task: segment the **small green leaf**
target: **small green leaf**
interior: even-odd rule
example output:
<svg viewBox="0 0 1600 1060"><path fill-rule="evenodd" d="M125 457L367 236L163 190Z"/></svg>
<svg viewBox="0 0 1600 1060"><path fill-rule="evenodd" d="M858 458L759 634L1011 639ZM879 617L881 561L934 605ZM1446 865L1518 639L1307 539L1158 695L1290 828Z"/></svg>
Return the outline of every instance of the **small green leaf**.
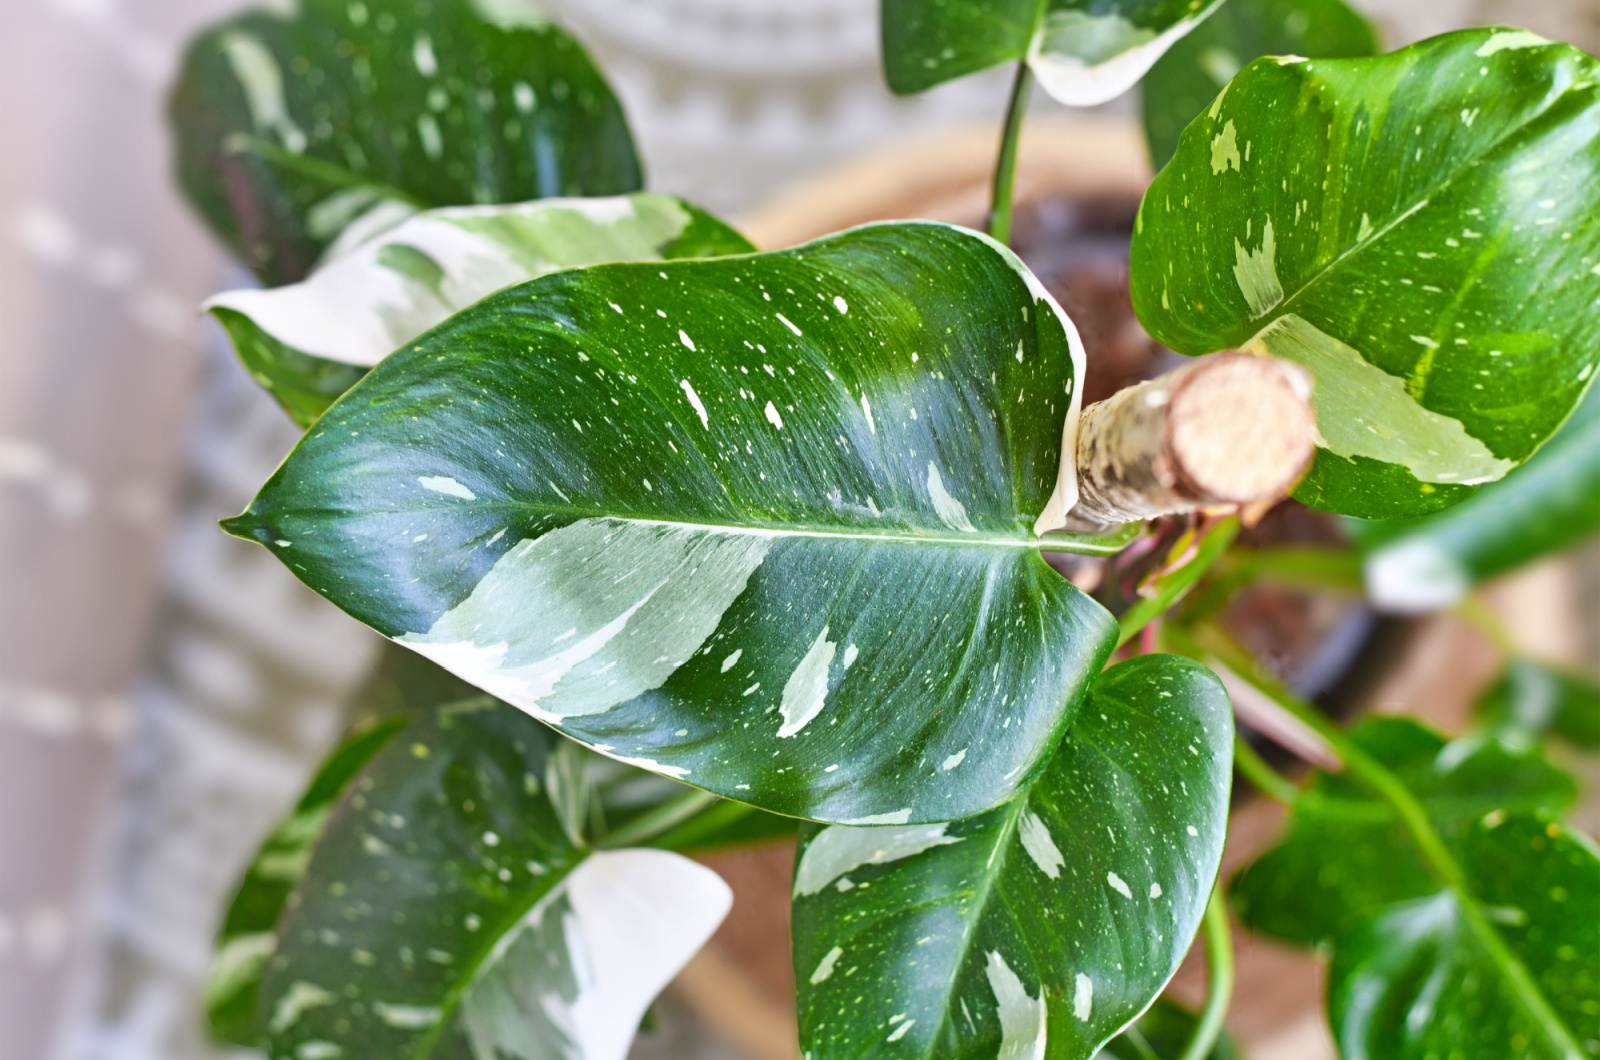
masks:
<svg viewBox="0 0 1600 1060"><path fill-rule="evenodd" d="M574 269L506 289L469 308L383 362L319 421L231 530L268 546L305 582L363 621L600 752L774 812L844 823L910 823L966 817L1002 804L1040 769L1116 640L1112 618L1044 564L1036 529L1055 529L1076 496L1075 468L1061 457L1077 413L1083 349L1070 322L1015 256L977 233L935 224L873 225L778 254Z"/></svg>
<svg viewBox="0 0 1600 1060"><path fill-rule="evenodd" d="M694 206L669 196L641 194L617 198L549 200L510 206L444 208L419 214L324 265L303 282L268 290L235 290L215 297L206 305L226 328L240 356L257 381L275 395L301 426L307 426L373 365L453 314L501 288L565 268L620 261L649 261L748 253L755 250L742 236Z"/></svg>
<svg viewBox="0 0 1600 1060"><path fill-rule="evenodd" d="M1372 26L1342 0L1231 0L1176 45L1151 68L1142 85L1144 126L1154 166L1159 170L1174 157L1182 130L1205 109L1242 68L1256 58L1272 55L1294 55L1315 58L1371 57L1379 48Z"/></svg>
<svg viewBox="0 0 1600 1060"><path fill-rule="evenodd" d="M1285 838L1249 866L1235 881L1230 892L1241 921L1252 930L1309 947L1335 943L1393 904L1435 894L1439 889L1394 814L1351 780L1320 774L1295 803ZM1487 815L1535 812L1558 813L1570 806L1576 795L1572 779L1537 755L1513 750L1485 737L1467 737L1451 742L1407 718L1375 717L1358 724L1349 734L1353 742L1394 773L1416 795L1447 842L1455 842Z"/></svg>
<svg viewBox="0 0 1600 1060"><path fill-rule="evenodd" d="M1044 1057L1086 1060L1145 1011L1175 972L1197 931L1217 873L1226 826L1233 731L1229 701L1219 681L1200 665L1168 656L1143 656L1110 670L1097 681L1077 721L1038 781L996 812L952 824L899 828L804 827L794 883L794 946L802 1042L809 1055L837 1060L878 1055L898 1042L897 1055L921 1057Z"/></svg>
<svg viewBox="0 0 1600 1060"><path fill-rule="evenodd" d="M275 933L291 893L304 875L329 812L352 778L409 723L404 718L376 720L360 727L326 760L290 817L267 839L248 871L225 916L205 995L211 1026L219 1037L234 1044L254 1047L264 1044L264 1029L258 1018L261 978L276 945Z"/></svg>
<svg viewBox="0 0 1600 1060"><path fill-rule="evenodd" d="M915 94L951 80L1007 62L1027 60L1042 87L1060 102L1075 106L1091 106L1109 101L1133 87L1167 49L1202 22L1222 0L885 0L881 7L884 62L889 86L898 94Z"/></svg>
<svg viewBox="0 0 1600 1060"><path fill-rule="evenodd" d="M1095 1060L1179 1060L1198 1026L1198 1020L1193 1014L1175 1004L1162 999L1157 1001L1139 1020L1106 1046L1097 1056ZM1225 1033L1205 1060L1241 1060L1241 1055L1232 1040Z"/></svg>
<svg viewBox="0 0 1600 1060"><path fill-rule="evenodd" d="M1516 659L1478 703L1477 712L1481 721L1502 741L1531 745L1551 734L1580 748L1591 750L1600 749L1600 684L1589 678L1528 659Z"/></svg>
<svg viewBox="0 0 1600 1060"><path fill-rule="evenodd" d="M622 1060L646 1006L708 938L730 907L731 894L712 872L672 853L652 850L592 851L573 844L550 797L555 736L515 711L486 699L442 710L379 754L340 799L280 930L280 942L262 987L262 1014L274 1060L345 1057L472 1058L476 1060Z"/></svg>
<svg viewBox="0 0 1600 1060"><path fill-rule="evenodd" d="M470 0L302 0L287 14L261 8L209 31L192 45L171 103L182 186L218 235L271 285L302 279L343 233L372 232L421 208L513 202L564 195L609 195L637 190L642 177L620 104L583 49L559 29L535 19L495 20Z"/></svg>
<svg viewBox="0 0 1600 1060"><path fill-rule="evenodd" d="M1600 530L1600 394L1591 392L1571 421L1522 468L1449 511L1402 525L1381 525L1365 530L1370 543L1364 565L1369 593L1377 605L1397 611L1413 612L1448 607L1462 600L1476 583L1508 572L1543 557L1577 545Z"/></svg>
<svg viewBox="0 0 1600 1060"><path fill-rule="evenodd" d="M1589 842L1543 818L1520 814L1491 816L1471 826L1460 847L1470 884L1471 896L1446 891L1390 908L1339 946L1330 971L1329 1019L1343 1056L1380 1060L1425 1060L1437 1057L1515 1057L1527 1060L1577 1060L1600 1055L1600 854Z"/></svg>
<svg viewBox="0 0 1600 1060"><path fill-rule="evenodd" d="M1141 321L1161 342L1188 355L1239 348L1289 359L1312 371L1321 450L1297 497L1321 508L1374 518L1413 516L1450 505L1520 465L1565 421L1591 384L1600 352L1600 321L1590 309L1600 296L1600 186L1587 178L1590 160L1600 159L1600 66L1590 56L1521 31L1490 29L1448 34L1380 58L1300 61L1260 60L1248 66L1184 133L1176 156L1148 190L1132 246L1133 296Z"/></svg>

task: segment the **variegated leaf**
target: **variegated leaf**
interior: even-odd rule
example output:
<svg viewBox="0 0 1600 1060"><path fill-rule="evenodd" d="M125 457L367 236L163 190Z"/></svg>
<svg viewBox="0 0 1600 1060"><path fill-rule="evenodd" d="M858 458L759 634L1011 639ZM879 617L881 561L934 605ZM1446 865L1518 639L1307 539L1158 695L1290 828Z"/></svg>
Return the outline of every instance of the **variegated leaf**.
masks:
<svg viewBox="0 0 1600 1060"><path fill-rule="evenodd" d="M552 734L508 707L483 699L447 709L386 747L361 773L337 804L283 921L262 988L261 1016L274 1060L398 1057L463 1060L623 1060L647 1005L709 937L731 906L731 894L714 873L676 854L654 850L593 851L575 844L563 826L555 799L562 774L553 767Z"/></svg>
<svg viewBox="0 0 1600 1060"><path fill-rule="evenodd" d="M272 289L236 290L215 297L206 305L225 327L247 369L303 425L308 425L371 366L449 316L501 288L560 269L608 262L663 260L754 252L742 236L696 207L668 195L638 194L603 199L555 199L508 206L452 207L422 213L333 259L301 283Z"/></svg>
<svg viewBox="0 0 1600 1060"><path fill-rule="evenodd" d="M899 94L912 94L1006 62L1027 61L1042 87L1061 103L1090 107L1111 100L1133 87L1167 49L1202 22L1223 0L904 0L882 0L882 32L885 67L890 87Z"/></svg>
<svg viewBox="0 0 1600 1060"><path fill-rule="evenodd" d="M1189 355L1239 347L1299 362L1315 375L1320 454L1298 497L1321 508L1368 517L1409 516L1448 506L1520 465L1564 422L1592 383L1600 348L1600 180L1600 64L1583 53L1519 30L1491 29L1448 34L1378 59L1260 60L1248 66L1184 133L1177 154L1145 195L1133 246L1133 296L1140 318L1158 340Z"/></svg>
<svg viewBox="0 0 1600 1060"><path fill-rule="evenodd" d="M178 140L178 169L186 192L217 234L271 285L300 280L347 230L366 233L422 208L514 202L556 196L620 194L638 189L642 179L627 124L610 88L579 44L517 1L492 5L472 0L300 0L257 9L207 32L191 46L170 106Z"/></svg>
<svg viewBox="0 0 1600 1060"><path fill-rule="evenodd" d="M903 828L804 827L794 883L794 949L803 1047L814 1057L977 1058L1087 1060L1151 1006L1189 949L1216 879L1226 827L1233 731L1229 701L1219 681L1199 664L1164 656L1144 656L1110 670L1097 681L1082 712L1041 777L1008 805L971 821Z"/></svg>
<svg viewBox="0 0 1600 1060"><path fill-rule="evenodd" d="M1112 618L1043 563L1039 531L1058 526L1077 493L1074 467L1060 458L1075 423L1083 351L1071 323L1016 257L980 235L940 224L873 225L778 254L570 270L506 289L454 317L384 362L321 419L231 530L271 548L301 579L360 619L597 750L778 813L844 823L951 820L993 808L1031 781L1116 640Z"/></svg>

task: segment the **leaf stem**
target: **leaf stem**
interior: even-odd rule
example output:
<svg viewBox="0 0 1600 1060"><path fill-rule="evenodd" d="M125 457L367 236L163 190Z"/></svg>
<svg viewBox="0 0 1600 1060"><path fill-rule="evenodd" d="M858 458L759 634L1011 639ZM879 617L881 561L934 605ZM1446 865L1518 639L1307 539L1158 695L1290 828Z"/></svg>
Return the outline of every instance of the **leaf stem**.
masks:
<svg viewBox="0 0 1600 1060"><path fill-rule="evenodd" d="M1273 768L1248 741L1241 738L1235 740L1235 767L1261 793L1285 806L1292 806L1298 799L1301 793L1296 785Z"/></svg>
<svg viewBox="0 0 1600 1060"><path fill-rule="evenodd" d="M686 821L721 801L718 796L698 789L688 789L619 826L595 843L598 849L609 850L632 846L644 843Z"/></svg>
<svg viewBox="0 0 1600 1060"><path fill-rule="evenodd" d="M1031 92L1032 76L1028 63L1024 60L1019 63L1010 98L993 184L992 203L989 221L989 235L997 241L1009 245L1012 233L1013 207L1016 168L1023 125Z"/></svg>
<svg viewBox="0 0 1600 1060"><path fill-rule="evenodd" d="M1223 1032L1234 986L1234 955L1224 893L1220 880L1214 889L1205 912L1203 930L1206 948L1208 976L1208 993L1198 1024L1179 1060L1206 1060L1211 1057Z"/></svg>
<svg viewBox="0 0 1600 1060"><path fill-rule="evenodd" d="M1472 595L1461 601L1454 609L1454 615L1471 626L1493 643L1496 649L1508 659L1523 654L1513 634L1504 622L1480 596Z"/></svg>

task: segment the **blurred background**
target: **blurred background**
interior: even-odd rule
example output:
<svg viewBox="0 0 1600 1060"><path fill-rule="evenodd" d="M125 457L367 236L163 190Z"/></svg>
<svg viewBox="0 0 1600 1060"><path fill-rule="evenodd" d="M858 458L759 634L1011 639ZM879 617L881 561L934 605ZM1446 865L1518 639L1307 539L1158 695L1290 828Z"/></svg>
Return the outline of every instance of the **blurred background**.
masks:
<svg viewBox="0 0 1600 1060"><path fill-rule="evenodd" d="M7 0L0 16L0 1060L199 1060L228 1054L207 1041L200 994L218 918L244 864L344 725L344 703L372 666L376 638L302 588L264 551L223 536L215 521L239 510L298 436L281 412L247 379L197 306L210 292L246 282L181 202L173 180L164 98L187 38L244 6L234 0ZM970 78L908 102L890 98L878 73L876 0L546 0L542 5L590 47L622 95L656 190L678 193L748 224L757 241L779 242L890 210L960 217L981 207L968 178L987 172L1008 73ZM697 964L668 1001L640 1056L750 1058L783 1055L764 1019L783 1037L783 903L761 898L787 889L782 860L724 867L742 896L720 959ZM1600 1L1366 0L1391 47L1462 25L1513 22L1595 51L1600 45ZM1600 553L1524 577L1506 604L1521 634L1574 659L1599 660ZM1075 123L1045 102L1031 173L1138 188L1131 99ZM1240 990L1240 1030L1267 1060L1323 1060L1331 1054L1317 1022L1315 969L1294 990L1271 992L1278 966L1269 953ZM1473 691L1473 658L1487 652L1468 635L1442 626L1413 640L1417 664L1385 686L1385 700L1447 719Z"/></svg>

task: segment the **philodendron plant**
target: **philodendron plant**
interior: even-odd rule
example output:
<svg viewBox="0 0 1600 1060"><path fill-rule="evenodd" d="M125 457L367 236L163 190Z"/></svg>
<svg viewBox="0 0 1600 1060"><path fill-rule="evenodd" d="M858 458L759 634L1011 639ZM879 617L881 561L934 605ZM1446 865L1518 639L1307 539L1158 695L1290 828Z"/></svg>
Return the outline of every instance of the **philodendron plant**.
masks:
<svg viewBox="0 0 1600 1060"><path fill-rule="evenodd" d="M223 293L209 304L251 372L307 433L229 532L264 545L311 588L412 653L391 706L353 731L254 864L226 920L208 1001L218 1033L281 1058L622 1058L652 1000L721 923L731 894L694 853L799 834L792 904L801 1047L807 1057L1230 1058L1228 899L1249 928L1328 954L1331 1028L1346 1060L1600 1056L1600 853L1560 821L1577 793L1559 758L1600 742L1600 691L1589 677L1519 655L1472 595L1475 585L1600 527L1599 409L1584 400L1600 358L1600 64L1515 28L1455 32L1388 55L1340 0L1231 0L1136 0L883 0L883 48L890 87L906 93L1004 62L1017 65L988 234L926 221L875 224L765 253L691 203L646 191L618 102L583 49L553 24L505 0L304 0L222 25L193 45L173 106L185 189L268 288ZM1143 200L1131 247L1133 305L1149 334L1183 355L1225 354L1085 408L1086 354L1072 321L1007 244L1017 143L1032 78L1065 104L1100 103L1153 70L1145 114L1161 171ZM1234 594L1259 581L1358 597L1364 584L1386 607L1460 610L1497 636L1509 658L1472 731L1452 738L1398 717L1338 726L1229 636L1218 618ZM1234 769L1291 810L1284 838L1233 881L1219 879ZM1242 548L1238 531L1290 490L1306 506L1361 519L1343 549ZM1201 932L1212 987L1197 1016L1157 1000ZM1229 691L1258 731L1308 755L1320 768L1303 782L1275 770L1236 732Z"/></svg>

